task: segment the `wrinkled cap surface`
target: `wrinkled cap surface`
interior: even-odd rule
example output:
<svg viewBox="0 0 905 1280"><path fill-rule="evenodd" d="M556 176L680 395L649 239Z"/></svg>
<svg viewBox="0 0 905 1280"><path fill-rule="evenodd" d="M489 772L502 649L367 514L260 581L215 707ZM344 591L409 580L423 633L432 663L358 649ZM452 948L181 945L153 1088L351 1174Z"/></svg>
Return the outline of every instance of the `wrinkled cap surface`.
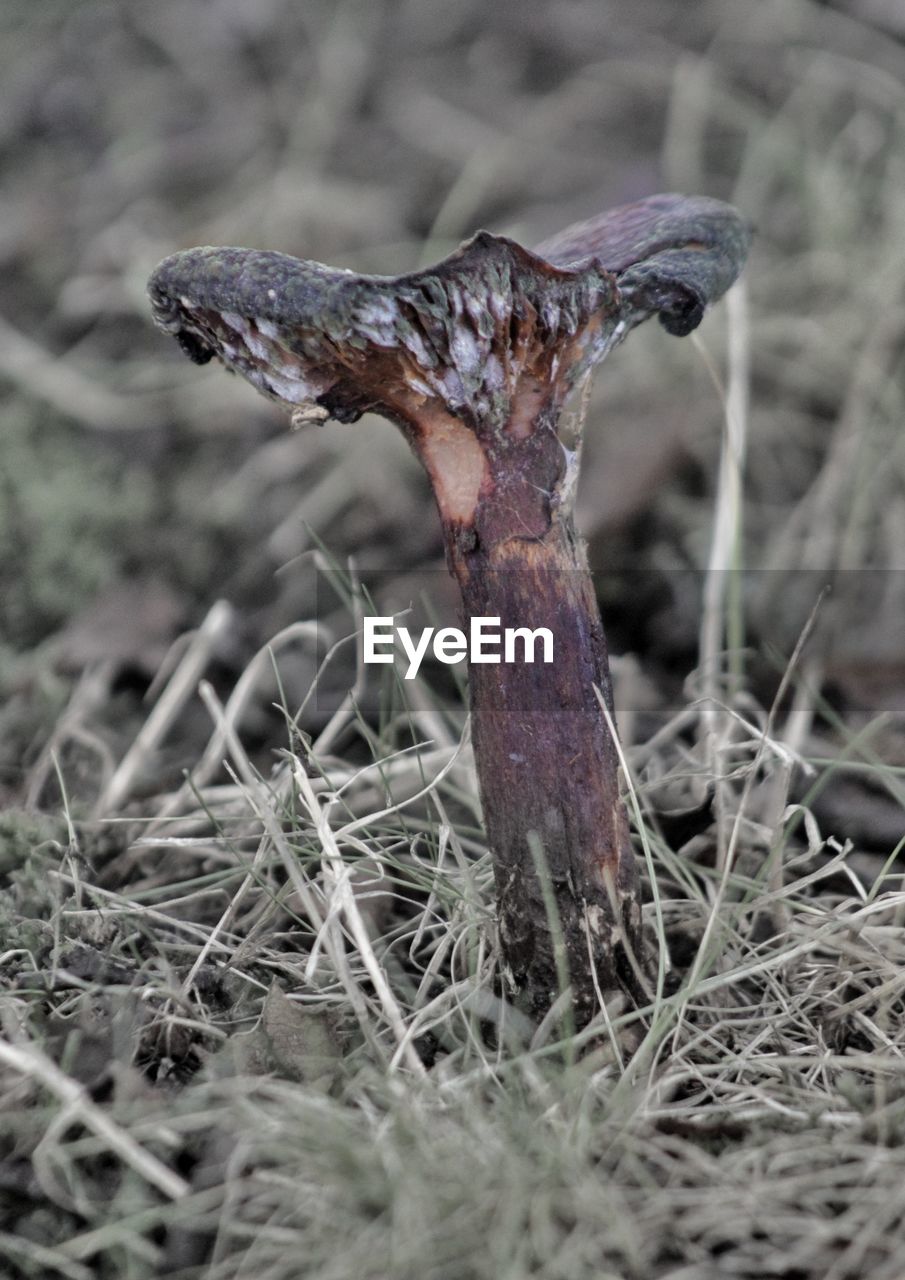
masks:
<svg viewBox="0 0 905 1280"><path fill-rule="evenodd" d="M444 261L424 270L395 277L356 274L272 251L210 247L186 250L163 260L151 277L149 288L155 320L199 364L215 356L269 396L291 406L317 406L322 415L351 421L368 408L408 421L427 400L442 404L447 412L476 421L508 421L521 376L555 380L563 391L636 325L654 314L671 334L685 335L698 325L707 306L721 296L737 277L748 251L751 229L731 206L707 198L661 195L617 208L548 239L532 251L507 238L481 232Z"/></svg>

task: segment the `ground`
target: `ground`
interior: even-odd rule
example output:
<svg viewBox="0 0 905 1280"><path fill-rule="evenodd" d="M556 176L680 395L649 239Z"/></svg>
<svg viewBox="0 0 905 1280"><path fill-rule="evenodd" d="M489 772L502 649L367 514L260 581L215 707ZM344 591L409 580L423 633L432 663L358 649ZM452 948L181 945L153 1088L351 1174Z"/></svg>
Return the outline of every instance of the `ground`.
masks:
<svg viewBox="0 0 905 1280"><path fill-rule="evenodd" d="M903 296L905 24L894 0L640 2L480 0L155 0L6 0L0 25L0 811L0 1271L14 1277L168 1277L178 1280L588 1277L899 1279L905 1176L903 846L905 787ZM617 998L576 1038L553 1016L538 1028L519 1018L500 983L491 876L464 724L461 680L427 663L415 685L359 668L352 636L364 600L429 610L450 605L438 528L424 480L393 427L376 419L290 431L282 413L218 368L195 369L151 323L144 283L160 257L193 244L246 244L367 271L395 273L439 258L481 226L533 244L574 220L661 189L711 195L735 203L757 228L744 284L682 342L648 325L604 363L590 400L579 510L610 640L635 844L643 871L655 993L641 1009Z"/></svg>

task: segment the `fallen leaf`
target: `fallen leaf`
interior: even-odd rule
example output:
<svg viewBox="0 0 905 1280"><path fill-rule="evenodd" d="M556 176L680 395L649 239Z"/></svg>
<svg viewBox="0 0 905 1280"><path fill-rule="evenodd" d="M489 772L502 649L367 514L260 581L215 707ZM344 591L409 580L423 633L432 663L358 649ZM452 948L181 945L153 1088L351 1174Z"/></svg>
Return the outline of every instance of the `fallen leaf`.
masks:
<svg viewBox="0 0 905 1280"><path fill-rule="evenodd" d="M342 1056L340 1047L328 1014L322 1010L304 1006L290 999L274 981L265 1000L260 1021L252 1032L234 1036L214 1057L211 1066L216 1074L229 1064L239 1074L265 1074L269 1072L308 1084L329 1088L337 1072Z"/></svg>

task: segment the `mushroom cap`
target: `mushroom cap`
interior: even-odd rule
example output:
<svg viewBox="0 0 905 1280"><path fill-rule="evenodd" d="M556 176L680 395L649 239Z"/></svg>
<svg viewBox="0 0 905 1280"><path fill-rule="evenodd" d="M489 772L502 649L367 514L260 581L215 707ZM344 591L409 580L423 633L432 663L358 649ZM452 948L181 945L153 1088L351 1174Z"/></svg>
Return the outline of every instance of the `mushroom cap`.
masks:
<svg viewBox="0 0 905 1280"><path fill-rule="evenodd" d="M556 266L578 269L598 261L616 276L624 307L634 315L634 324L656 313L665 329L676 336L687 336L700 322L707 306L721 297L736 279L745 261L751 243L751 227L732 206L710 198L663 194L619 207L559 232L538 245L534 252Z"/></svg>
<svg viewBox="0 0 905 1280"><path fill-rule="evenodd" d="M731 206L709 198L660 195L620 207L563 231L531 251L511 239L482 231L434 267L393 277L359 274L265 250L206 247L177 252L159 264L148 283L155 321L199 364L216 356L267 395L292 407L317 405L319 416L353 420L368 408L407 420L417 402L436 401L448 412L475 422L508 421L518 380L527 369L535 380L553 377L562 393L634 326L655 313L670 334L685 335L698 325L707 306L725 292L741 270L750 244L750 227Z"/></svg>

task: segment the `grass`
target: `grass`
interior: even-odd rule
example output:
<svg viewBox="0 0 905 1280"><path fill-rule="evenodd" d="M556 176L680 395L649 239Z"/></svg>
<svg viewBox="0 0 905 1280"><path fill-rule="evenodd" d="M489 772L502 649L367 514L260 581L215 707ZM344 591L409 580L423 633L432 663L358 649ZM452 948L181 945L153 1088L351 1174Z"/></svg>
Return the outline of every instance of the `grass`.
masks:
<svg viewBox="0 0 905 1280"><path fill-rule="evenodd" d="M22 1014L3 1065L20 1107L4 1124L57 1212L49 1235L46 1211L27 1215L7 1256L35 1275L87 1263L91 1274L400 1276L637 1275L718 1273L722 1254L740 1274L792 1274L819 1261L829 1275L895 1274L895 1227L901 1207L902 1070L900 890L868 895L846 871L847 852L822 841L785 858L782 888L771 891L753 839L721 882L723 909L715 910L715 870L679 860L655 842L664 936L674 954L706 941L684 985L677 960L656 1009L612 1008L570 1045L524 1027L494 992L487 859L473 861L450 828L438 826L439 855L417 857L398 814L352 817L371 786L368 769L345 781L348 812L330 822L334 780L323 766L325 789L302 783L289 816L283 786L317 758L295 759L269 784L256 777L235 743L237 783L229 796L202 795L200 808L168 823L182 862L117 893L74 882L72 850L45 875L49 885L76 890L56 908L65 946L19 987ZM79 979L77 938L91 955L104 939L106 964L121 971ZM150 1088L131 1061L137 1041L158 1080ZM47 1043L67 1047L69 1076L47 1062ZM223 815L206 837L188 837L204 810ZM284 1008L267 1013L278 986L290 993ZM738 787L758 753L752 740ZM104 878L122 881L113 863Z"/></svg>
<svg viewBox="0 0 905 1280"><path fill-rule="evenodd" d="M871 891L848 865L851 849L821 836L811 816L784 802L794 758L768 717L759 729L728 712L700 719L698 774L682 718L658 736L656 783L717 778L730 831L722 864L674 853L657 833L644 764L632 787L634 814L658 887L648 920L666 971L654 1005L637 1011L613 1003L588 1030L561 1041L558 1019L527 1026L497 991L490 866L474 826L447 818L475 801L466 751L454 742L397 751L399 682L390 692L388 717L372 742L373 762L355 767L298 739L269 777L262 776L243 749L238 702L227 716L209 686L204 696L233 781L184 789L131 819L126 847L97 857L77 828L37 845L7 824L24 864L13 878L19 927L28 907L51 935L2 959L19 971L1 1066L18 1109L5 1112L12 1170L29 1157L40 1207L0 1247L23 1274L266 1277L717 1275L726 1256L737 1274L895 1274L895 1230L902 1207L902 893L893 877ZM181 665L198 676L192 647Z"/></svg>
<svg viewBox="0 0 905 1280"><path fill-rule="evenodd" d="M604 32L593 0L547 14L425 2L420 6L274 5L251 12L173 0L113 13L89 0L42 9L40 41L30 6L10 4L1 97L0 148L16 176L0 296L4 419L0 519L0 875L0 1272L16 1277L200 1280L593 1278L899 1280L905 1177L901 677L902 391L905 55L895 37L836 6L689 5L681 27L653 0ZM253 242L372 270L405 269L483 223L529 236L637 193L633 182L733 198L759 226L746 288L706 321L699 353L647 327L607 363L590 402L582 520L595 560L622 570L608 600L630 812L648 887L644 921L662 968L648 1008L612 1000L589 1029L566 1035L559 1015L530 1026L501 992L492 888L460 695L451 685L363 671L353 637L367 588L438 553L417 475L379 422L291 436L232 380L183 367L148 328L142 282L156 259L184 243ZM177 585L194 626L151 659L145 621L112 657L94 628L90 661L73 665L70 624L93 618L91 592L112 576L154 573ZM645 439L659 466L618 452L616 421ZM639 470L644 483L615 528L605 506L627 495Z"/></svg>

